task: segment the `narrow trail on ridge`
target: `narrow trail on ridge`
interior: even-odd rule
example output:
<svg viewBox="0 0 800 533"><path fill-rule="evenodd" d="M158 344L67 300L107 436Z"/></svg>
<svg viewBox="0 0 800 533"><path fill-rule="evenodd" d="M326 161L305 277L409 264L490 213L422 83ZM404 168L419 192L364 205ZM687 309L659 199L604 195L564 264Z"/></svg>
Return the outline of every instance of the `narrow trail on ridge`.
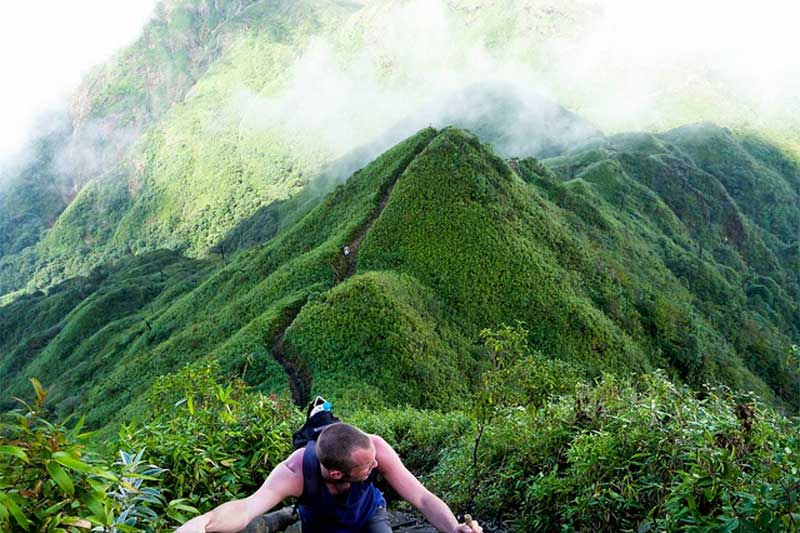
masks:
<svg viewBox="0 0 800 533"><path fill-rule="evenodd" d="M295 319L307 302L305 298L286 309L283 324L274 339L271 350L274 358L282 365L289 379L289 384L294 404L303 409L309 404L312 385L312 376L308 364L286 347L284 340L286 333L293 323ZM345 247L341 251L347 265L342 277L336 277L336 281L332 288L342 283L355 274L357 256L361 244L375 222L379 218L386 206L397 182L416 158L428 147L434 137L419 148L402 168L392 178L366 222L359 228L346 245L348 253L344 253ZM436 533L436 529L432 526L416 511L406 511L394 510L389 512L389 519L392 530L397 533ZM253 521L243 533L269 533L274 530L268 528L265 516ZM506 528L483 524L484 530L488 533L506 533ZM300 533L299 521L286 528L286 533Z"/></svg>
<svg viewBox="0 0 800 533"><path fill-rule="evenodd" d="M298 357L288 354L284 346L284 338L287 330L307 301L305 297L299 304L288 308L281 327L272 344L271 352L276 361L284 368L288 378L290 391L295 404L303 409L308 402L310 397L311 381L310 370L307 364Z"/></svg>
<svg viewBox="0 0 800 533"><path fill-rule="evenodd" d="M308 364L286 347L284 339L287 332L307 301L303 299L302 304L288 308L283 326L275 337L271 348L271 352L276 361L282 365L289 379L289 385L293 400L298 407L305 408L309 402L312 385L312 376ZM342 252L347 266L342 276L336 275L336 281L331 289L342 283L355 274L358 251L363 240L388 203L392 192L397 182L416 158L424 151L436 136L434 135L430 140L419 147L402 167L390 179L389 184L367 220L352 237L349 243L342 247Z"/></svg>
<svg viewBox="0 0 800 533"><path fill-rule="evenodd" d="M388 202L395 185L400 177L398 175L391 183L382 196L379 202L366 222L354 236L351 242L347 245L349 252L345 256L348 266L344 276L339 282L343 282L354 274L356 269L356 260L359 248L363 240L374 223L381 214ZM407 166L406 166L400 174L401 176Z"/></svg>

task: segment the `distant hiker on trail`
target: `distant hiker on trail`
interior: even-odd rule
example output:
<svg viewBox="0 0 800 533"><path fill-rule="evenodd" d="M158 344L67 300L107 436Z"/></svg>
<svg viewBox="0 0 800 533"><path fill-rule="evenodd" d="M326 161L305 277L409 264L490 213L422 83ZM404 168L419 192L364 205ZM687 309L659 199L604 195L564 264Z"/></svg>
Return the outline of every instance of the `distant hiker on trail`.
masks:
<svg viewBox="0 0 800 533"><path fill-rule="evenodd" d="M416 477L404 466L395 450L379 436L366 434L353 426L340 422L328 426L320 433L317 441L310 441L273 469L261 487L249 497L225 503L205 514L194 518L183 525L174 533L223 532L237 532L244 529L253 519L267 512L288 497L300 498L300 514L303 533L390 533L386 503L380 491L372 483L378 472L398 494L419 510L432 525L444 533L480 533L484 530L477 523L459 524L447 504L424 487Z"/></svg>

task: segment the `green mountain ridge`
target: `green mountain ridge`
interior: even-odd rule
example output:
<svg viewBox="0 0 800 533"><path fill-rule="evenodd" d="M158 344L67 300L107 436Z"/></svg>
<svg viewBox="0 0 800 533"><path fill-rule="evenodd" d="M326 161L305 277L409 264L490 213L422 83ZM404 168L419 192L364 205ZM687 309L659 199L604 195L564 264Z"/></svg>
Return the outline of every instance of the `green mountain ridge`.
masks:
<svg viewBox="0 0 800 533"><path fill-rule="evenodd" d="M165 247L193 250L204 255L222 231L272 199L280 199L308 182L297 175L284 179L280 174L299 160L272 135L248 135L237 149L240 157L231 157L230 146L239 144L239 125L219 122L216 107L252 80L272 79L292 59L291 52L352 8L347 2L229 2L181 2L161 4L136 43L90 74L73 99L69 128L49 137L48 150L36 149L31 165L10 178L4 197L21 199L36 222L32 225L22 226L16 208L0 211L0 229L15 246L0 257L0 293L45 288L68 277L87 274L93 267L132 252L138 253ZM37 199L62 180L59 167L50 164L50 158L67 158L73 152L87 152L88 166L82 159L68 165L71 197L55 203ZM210 123L224 130L213 136L207 136ZM220 175L239 177L221 184ZM202 194L186 197L187 188Z"/></svg>
<svg viewBox="0 0 800 533"><path fill-rule="evenodd" d="M137 416L142 396L154 378L198 359L217 358L227 374L238 375L263 391L294 393L299 402L318 392L345 406L448 408L483 364L476 343L480 329L521 320L529 331L528 343L544 357L570 361L588 377L665 369L689 384L720 383L754 391L784 409L795 410L800 399L800 378L785 356L799 329L796 301L797 274L785 260L763 261L748 250L767 251L781 239L741 214L723 186L683 190L694 175L710 183L710 174L669 141L649 135L610 137L605 148L591 147L545 162L552 170L533 158L504 161L468 132L450 128L438 132L428 128L393 148L341 184L308 213L265 244L202 263L168 251L129 258L85 278L66 282L50 293L26 296L0 309L3 326L0 385L12 395L23 395L30 375L52 385L51 401L58 412L85 411L96 426ZM745 230L736 241L716 221L732 214ZM657 180L670 170L676 186ZM354 247L350 259L341 253L347 243ZM705 126L712 139L725 131ZM665 152L681 155L677 160L659 156Z"/></svg>

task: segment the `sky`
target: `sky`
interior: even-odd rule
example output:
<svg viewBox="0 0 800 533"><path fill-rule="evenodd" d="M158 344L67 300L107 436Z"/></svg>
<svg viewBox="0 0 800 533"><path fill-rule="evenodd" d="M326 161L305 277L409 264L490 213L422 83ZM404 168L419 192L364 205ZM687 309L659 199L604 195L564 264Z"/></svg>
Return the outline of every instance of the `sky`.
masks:
<svg viewBox="0 0 800 533"><path fill-rule="evenodd" d="M0 62L4 78L0 86L0 164L19 150L28 138L38 116L48 109L62 107L70 92L76 88L82 78L92 67L109 59L117 50L134 41L153 12L157 0L27 0L20 2L4 2L0 24Z"/></svg>

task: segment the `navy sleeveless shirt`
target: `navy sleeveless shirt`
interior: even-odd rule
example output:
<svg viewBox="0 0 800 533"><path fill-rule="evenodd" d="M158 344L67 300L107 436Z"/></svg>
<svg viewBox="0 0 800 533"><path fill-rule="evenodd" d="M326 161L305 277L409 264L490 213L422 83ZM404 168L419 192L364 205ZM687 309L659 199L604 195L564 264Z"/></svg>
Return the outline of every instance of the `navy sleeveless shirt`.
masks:
<svg viewBox="0 0 800 533"><path fill-rule="evenodd" d="M316 441L311 441L306 445L303 457L303 476L304 480L303 493L300 500L299 513L302 521L303 533L352 533L361 531L379 507L385 507L386 503L382 494L373 484L375 472L364 482L351 482L348 493L334 496L330 493L323 478L316 452Z"/></svg>

